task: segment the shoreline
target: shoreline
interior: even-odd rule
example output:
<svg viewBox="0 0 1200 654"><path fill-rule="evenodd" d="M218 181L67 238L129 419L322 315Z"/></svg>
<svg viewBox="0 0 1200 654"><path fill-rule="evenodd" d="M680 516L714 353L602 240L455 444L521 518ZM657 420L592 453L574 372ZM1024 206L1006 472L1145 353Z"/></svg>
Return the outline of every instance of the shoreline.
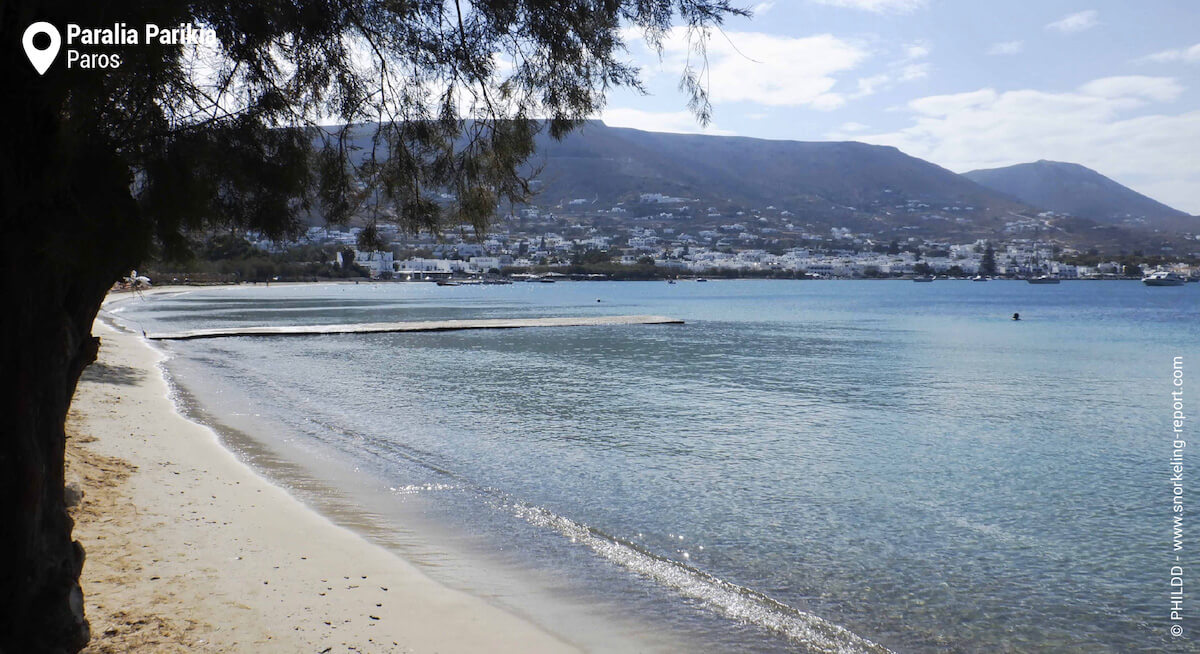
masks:
<svg viewBox="0 0 1200 654"><path fill-rule="evenodd" d="M528 620L470 594L444 586L401 557L326 518L251 469L223 446L210 428L187 419L177 411L160 368L161 355L138 336L97 320L93 331L103 338L99 358L84 374L75 395L67 425L67 480L83 497L72 510L76 536L88 553L81 580L92 637L88 652L151 651L467 651L558 652L578 649Z"/></svg>
<svg viewBox="0 0 1200 654"><path fill-rule="evenodd" d="M179 357L163 358L162 373L171 390L175 410L192 422L207 427L225 448L252 470L332 522L418 566L438 583L477 596L520 616L587 651L723 651L713 643L737 648L745 643L728 630L733 623L764 629L751 640L769 649L784 647L784 643L841 641L851 651L881 651L877 645L815 615L779 603L766 596L659 557L605 535L595 537L586 526L565 519L550 525L515 514L517 526L547 530L550 541L570 550L584 549L607 583L625 593L619 597L594 591L594 586L564 584L566 578L596 580L573 564L567 571L507 553L520 553L527 543L477 539L481 532L461 527L477 523L462 515L433 517L440 509L421 508L424 498L395 502L395 490L408 482L328 445L314 447L304 427L265 412L261 418L253 402L242 402L224 386L205 383L205 357L198 362L181 352ZM132 317L109 305L104 322L141 331L136 312ZM158 287L144 294L178 295L189 290ZM635 596L643 602L640 609L632 610L626 601ZM680 601L701 603L680 613ZM646 604L647 591L658 596L652 608ZM157 352L158 342L144 339L143 344ZM121 294L112 299L133 300L132 294ZM696 627L709 637L696 638ZM209 353L219 359L230 352Z"/></svg>

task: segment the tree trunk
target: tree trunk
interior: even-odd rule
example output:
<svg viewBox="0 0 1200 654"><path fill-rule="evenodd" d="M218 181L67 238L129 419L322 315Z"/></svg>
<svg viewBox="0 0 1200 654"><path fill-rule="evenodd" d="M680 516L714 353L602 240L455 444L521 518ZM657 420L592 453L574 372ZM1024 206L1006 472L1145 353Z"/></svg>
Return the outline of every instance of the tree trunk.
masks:
<svg viewBox="0 0 1200 654"><path fill-rule="evenodd" d="M79 579L84 561L83 548L71 538L73 523L66 510L64 494L65 418L81 371L95 359L100 341L91 335L91 325L108 284L100 279L65 279L62 274L36 279L29 275L47 272L42 265L14 271L11 258L5 272L3 297L6 304L2 367L5 377L15 384L3 396L0 412L7 426L0 452L0 520L4 534L0 547L0 652L74 652L84 647L89 637Z"/></svg>
<svg viewBox="0 0 1200 654"><path fill-rule="evenodd" d="M79 651L90 638L79 580L84 560L83 548L71 538L73 524L64 504L65 421L79 375L96 357L99 341L91 335L92 324L109 286L145 255L150 236L131 194L131 169L104 131L93 125L71 125L63 104L71 88L103 77L68 79L60 73L39 77L17 59L22 30L34 19L30 6L0 3L0 40L12 63L0 69L0 114L11 127L0 146L0 329L0 374L6 383L0 397L0 654Z"/></svg>

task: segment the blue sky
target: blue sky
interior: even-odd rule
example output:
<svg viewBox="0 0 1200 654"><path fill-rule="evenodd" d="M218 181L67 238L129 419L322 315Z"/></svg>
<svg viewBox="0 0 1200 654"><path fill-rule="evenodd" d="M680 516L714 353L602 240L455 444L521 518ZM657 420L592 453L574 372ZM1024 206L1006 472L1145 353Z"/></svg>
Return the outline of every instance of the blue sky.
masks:
<svg viewBox="0 0 1200 654"><path fill-rule="evenodd" d="M668 38L661 59L635 34L630 34L628 58L642 66L648 97L622 90L612 94L602 118L609 124L658 131L701 132L793 140L853 140L890 145L958 172L1045 159L1081 163L1158 200L1194 214L1200 214L1200 1L1054 0L1001 2L966 0L746 0L756 17L731 21L707 42L714 113L710 128L702 130L688 112L677 85L689 50L682 30Z"/></svg>

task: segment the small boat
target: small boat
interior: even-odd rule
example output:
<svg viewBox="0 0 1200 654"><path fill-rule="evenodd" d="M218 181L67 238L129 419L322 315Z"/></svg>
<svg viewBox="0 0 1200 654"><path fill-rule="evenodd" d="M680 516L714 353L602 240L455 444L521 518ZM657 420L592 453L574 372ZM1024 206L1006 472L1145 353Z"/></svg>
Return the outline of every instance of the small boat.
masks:
<svg viewBox="0 0 1200 654"><path fill-rule="evenodd" d="M435 285L442 286L461 286L460 282L455 281L451 280L438 280Z"/></svg>
<svg viewBox="0 0 1200 654"><path fill-rule="evenodd" d="M917 282L924 283L933 282L935 278L930 275L922 275L920 276L916 276L912 278L912 282Z"/></svg>
<svg viewBox="0 0 1200 654"><path fill-rule="evenodd" d="M977 276L971 278L971 281L976 282L984 282L988 281L988 278L981 275L977 275Z"/></svg>
<svg viewBox="0 0 1200 654"><path fill-rule="evenodd" d="M699 282L706 282L709 280L705 278L697 278L696 281Z"/></svg>
<svg viewBox="0 0 1200 654"><path fill-rule="evenodd" d="M1027 282L1031 284L1059 284L1061 280L1057 277L1049 275L1042 275L1035 277L1027 278Z"/></svg>
<svg viewBox="0 0 1200 654"><path fill-rule="evenodd" d="M1157 271L1144 277L1141 281L1148 286L1180 286L1186 283L1184 278L1173 272L1167 271Z"/></svg>
<svg viewBox="0 0 1200 654"><path fill-rule="evenodd" d="M676 281L673 279L668 279L667 282L669 284L676 284Z"/></svg>
<svg viewBox="0 0 1200 654"><path fill-rule="evenodd" d="M548 277L541 277L536 280L536 281L540 283L555 283L556 280L552 278Z"/></svg>

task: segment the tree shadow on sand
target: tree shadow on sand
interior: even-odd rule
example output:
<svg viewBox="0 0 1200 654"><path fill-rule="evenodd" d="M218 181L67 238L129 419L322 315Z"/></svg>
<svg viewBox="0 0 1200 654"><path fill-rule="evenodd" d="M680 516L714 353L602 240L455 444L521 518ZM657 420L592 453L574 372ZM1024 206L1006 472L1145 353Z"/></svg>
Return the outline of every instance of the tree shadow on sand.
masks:
<svg viewBox="0 0 1200 654"><path fill-rule="evenodd" d="M145 373L139 369L129 366L108 364L100 362L94 362L83 371L80 380L84 382L90 382L132 386L137 384L145 378Z"/></svg>

